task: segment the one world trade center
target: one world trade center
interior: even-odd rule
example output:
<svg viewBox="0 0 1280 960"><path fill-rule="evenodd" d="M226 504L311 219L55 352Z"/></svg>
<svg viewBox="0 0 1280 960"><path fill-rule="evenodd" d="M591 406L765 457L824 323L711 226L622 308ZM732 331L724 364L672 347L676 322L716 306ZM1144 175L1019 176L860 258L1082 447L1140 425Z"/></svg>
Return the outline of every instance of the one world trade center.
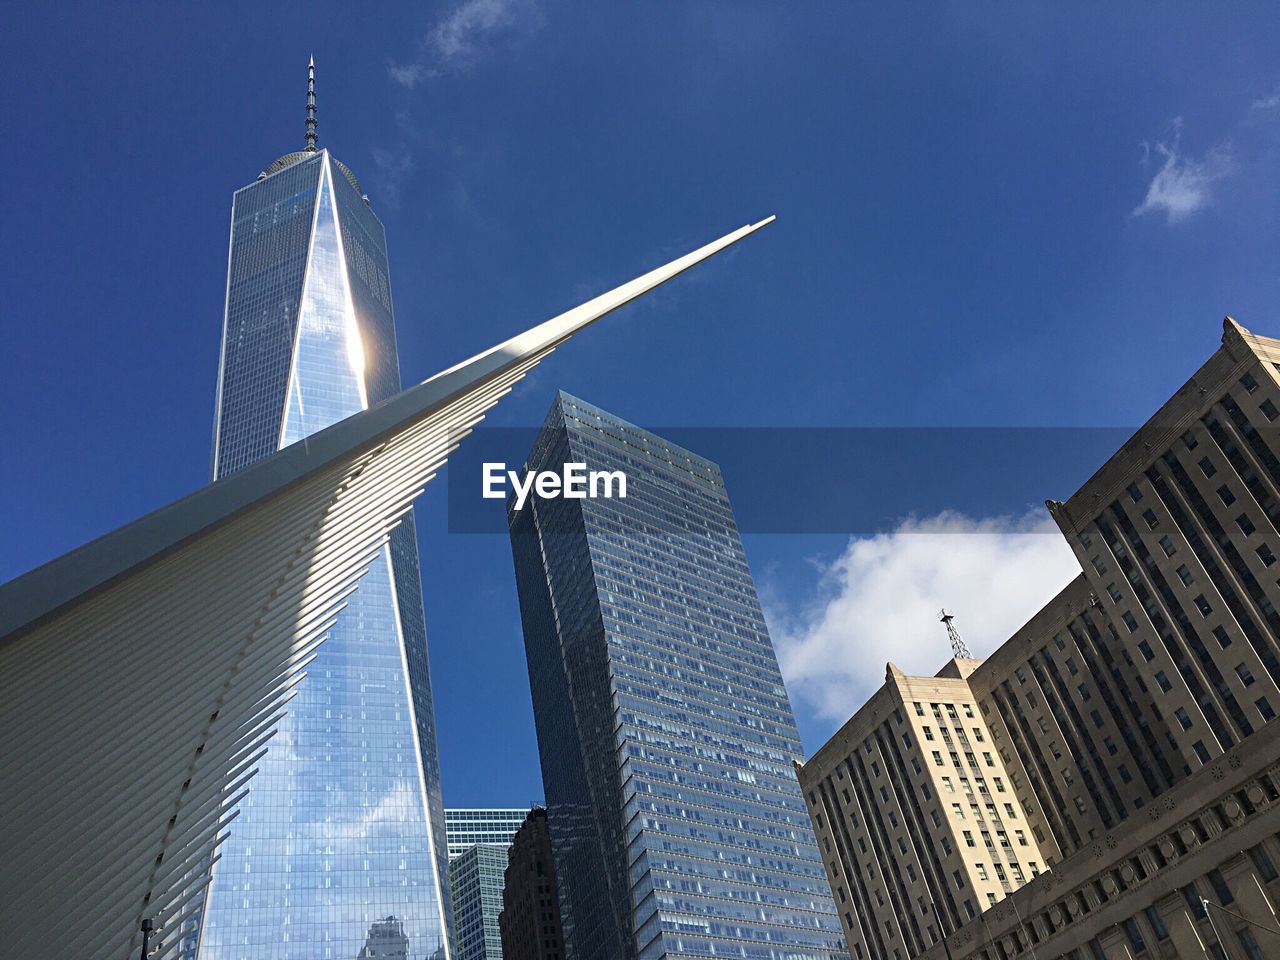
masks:
<svg viewBox="0 0 1280 960"><path fill-rule="evenodd" d="M261 760L214 865L198 930L192 930L185 951L205 960L353 960L369 957L448 958L451 923L444 824L418 556L412 515L398 526L336 618ZM384 230L350 168L316 144L314 63L310 66L305 149L282 156L234 195L212 464L217 480L399 392L399 372Z"/></svg>

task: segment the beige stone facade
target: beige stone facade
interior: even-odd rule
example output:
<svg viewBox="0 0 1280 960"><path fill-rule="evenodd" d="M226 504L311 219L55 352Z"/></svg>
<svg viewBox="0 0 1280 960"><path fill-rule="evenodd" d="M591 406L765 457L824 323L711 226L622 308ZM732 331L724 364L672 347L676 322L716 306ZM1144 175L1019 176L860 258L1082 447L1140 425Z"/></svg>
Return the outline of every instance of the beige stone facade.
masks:
<svg viewBox="0 0 1280 960"><path fill-rule="evenodd" d="M890 665L885 684L799 772L853 956L862 960L1043 958L1280 957L1280 880L1280 742L1274 720L1280 696L1280 341L1255 336L1228 318L1220 350L1073 497L1049 507L1084 571L986 661L952 661L935 677L907 677Z"/></svg>

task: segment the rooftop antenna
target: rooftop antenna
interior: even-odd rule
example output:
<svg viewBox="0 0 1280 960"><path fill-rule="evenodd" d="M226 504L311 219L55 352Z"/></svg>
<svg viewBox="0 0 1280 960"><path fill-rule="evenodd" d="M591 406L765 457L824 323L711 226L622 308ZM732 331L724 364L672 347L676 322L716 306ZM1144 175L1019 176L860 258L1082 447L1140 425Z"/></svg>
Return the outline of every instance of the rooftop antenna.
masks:
<svg viewBox="0 0 1280 960"><path fill-rule="evenodd" d="M315 83L315 70L314 57L312 56L309 62L309 67L306 120L305 152L315 152L317 148L317 129Z"/></svg>
<svg viewBox="0 0 1280 960"><path fill-rule="evenodd" d="M970 652L953 623L954 615L943 609L940 616L940 621L946 625L951 645L953 659L972 659Z"/></svg>

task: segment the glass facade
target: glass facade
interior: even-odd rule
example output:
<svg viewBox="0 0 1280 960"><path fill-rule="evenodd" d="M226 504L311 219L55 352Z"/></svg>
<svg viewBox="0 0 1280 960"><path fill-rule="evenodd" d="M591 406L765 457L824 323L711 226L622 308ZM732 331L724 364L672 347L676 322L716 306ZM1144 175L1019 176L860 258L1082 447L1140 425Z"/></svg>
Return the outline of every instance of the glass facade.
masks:
<svg viewBox="0 0 1280 960"><path fill-rule="evenodd" d="M561 392L524 467L559 472L565 462L585 463L588 470L622 470L627 478L626 498L530 499L521 511L508 510L547 806L560 886L567 955L574 960L727 956L765 960L816 960L848 956L792 762L803 750L723 481L715 464Z"/></svg>
<svg viewBox="0 0 1280 960"><path fill-rule="evenodd" d="M475 844L497 845L505 850L529 812L528 808L502 808L480 809L446 808L444 812L448 845L448 854L451 859L460 855Z"/></svg>
<svg viewBox="0 0 1280 960"><path fill-rule="evenodd" d="M504 875L508 862L507 845L499 846L480 844L472 846L462 854L450 861L450 883L454 907L456 954L457 960L500 960L503 956L499 917L503 908Z"/></svg>
<svg viewBox="0 0 1280 960"><path fill-rule="evenodd" d="M416 540L410 515L373 563L317 654L262 762L214 866L197 942L200 960L347 960L358 957L447 957L451 916L445 837ZM325 151L292 155L282 168L235 193L225 321L215 426L213 473L216 480L392 395L400 388L384 233L349 172Z"/></svg>

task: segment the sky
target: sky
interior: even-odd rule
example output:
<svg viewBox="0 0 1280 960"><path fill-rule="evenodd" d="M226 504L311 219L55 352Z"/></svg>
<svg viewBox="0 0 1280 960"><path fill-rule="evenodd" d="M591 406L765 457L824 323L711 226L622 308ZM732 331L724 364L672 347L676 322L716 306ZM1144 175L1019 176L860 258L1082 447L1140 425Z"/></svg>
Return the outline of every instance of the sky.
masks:
<svg viewBox="0 0 1280 960"><path fill-rule="evenodd" d="M872 4L575 4L534 0L359 6L315 1L304 4L7 5L0 17L0 175L5 200L0 235L0 581L12 578L207 482L231 196L277 156L302 147L307 56L316 56L320 142L356 171L387 230L404 382L411 383L740 225L776 213L778 221L731 252L599 324L550 357L490 418L498 427L536 427L559 387L658 432L685 429L724 450L726 483L746 522L746 545L808 750L812 753L883 679L886 660L912 671L936 671L950 649L936 613L945 604L976 654L990 652L1074 575L1074 560L1048 520L1041 501L1065 498L1215 350L1226 313L1258 333L1279 335L1280 21L1266 5ZM443 482L419 502L419 528L446 805L521 805L542 796L509 546L503 535L453 530ZM771 506L785 505L786 532L767 532ZM798 437L839 437L833 453Z"/></svg>

